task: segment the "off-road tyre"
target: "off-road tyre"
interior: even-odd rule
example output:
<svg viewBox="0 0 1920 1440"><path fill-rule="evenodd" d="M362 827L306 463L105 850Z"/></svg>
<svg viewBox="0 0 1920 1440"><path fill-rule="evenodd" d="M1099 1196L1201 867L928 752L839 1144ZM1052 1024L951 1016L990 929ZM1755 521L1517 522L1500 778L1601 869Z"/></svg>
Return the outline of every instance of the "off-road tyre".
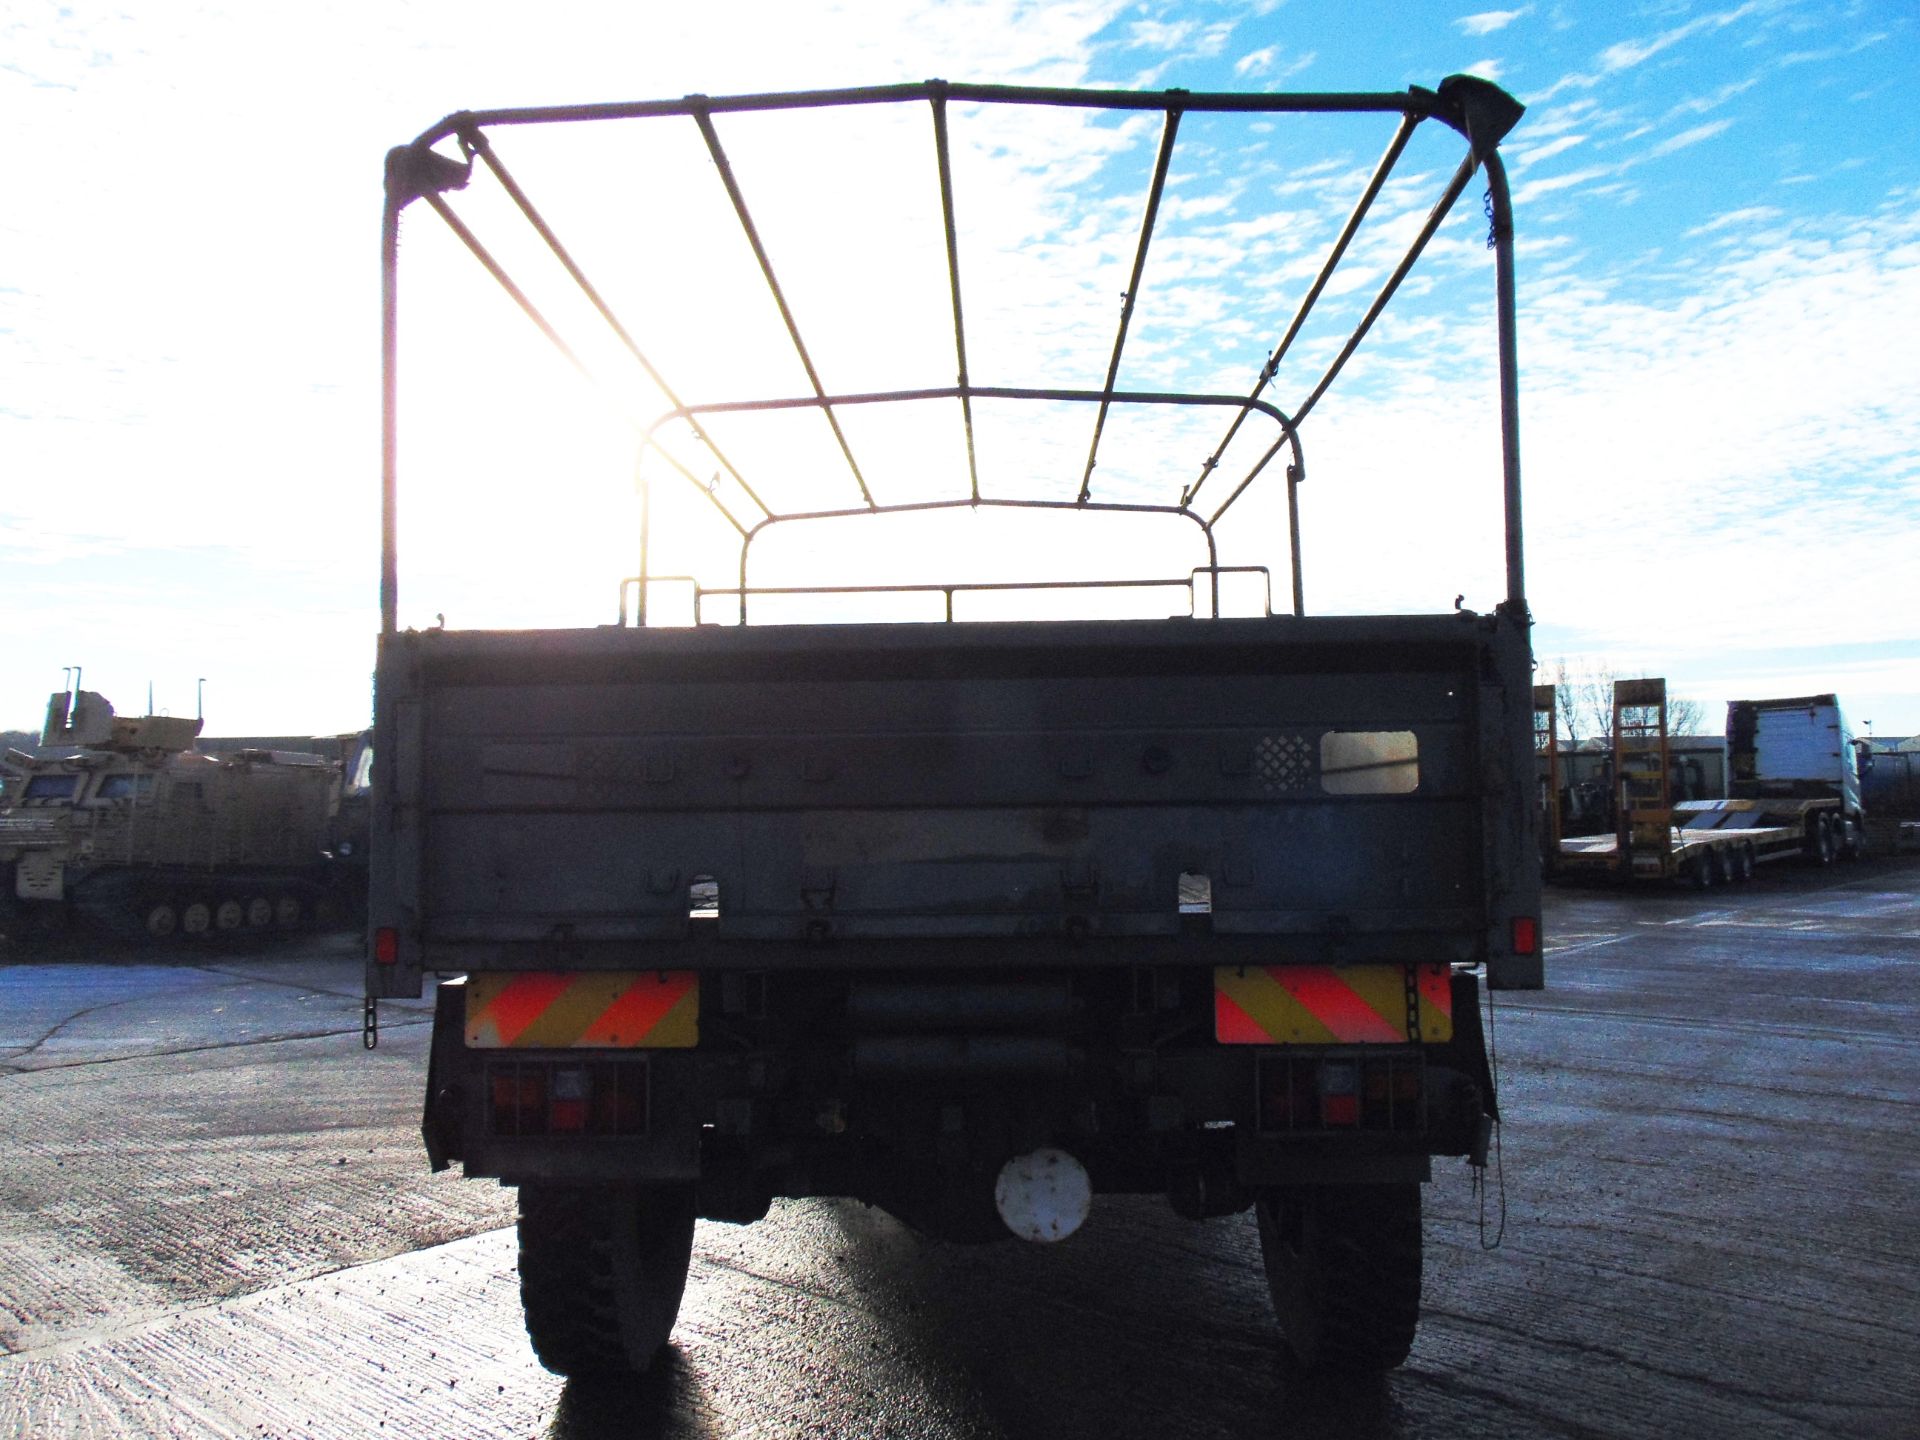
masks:
<svg viewBox="0 0 1920 1440"><path fill-rule="evenodd" d="M1408 1356L1418 1324L1422 1275L1421 1186L1409 1184L1290 1187L1268 1191L1257 1199L1255 1208L1265 1269L1276 1315L1295 1359L1306 1369L1333 1372L1378 1372L1398 1367Z"/></svg>
<svg viewBox="0 0 1920 1440"><path fill-rule="evenodd" d="M668 1337L680 1306L689 1267L695 1219L691 1185L646 1187L522 1185L519 1192L519 1269L526 1328L537 1358L549 1371L571 1378L632 1376L644 1372Z"/></svg>

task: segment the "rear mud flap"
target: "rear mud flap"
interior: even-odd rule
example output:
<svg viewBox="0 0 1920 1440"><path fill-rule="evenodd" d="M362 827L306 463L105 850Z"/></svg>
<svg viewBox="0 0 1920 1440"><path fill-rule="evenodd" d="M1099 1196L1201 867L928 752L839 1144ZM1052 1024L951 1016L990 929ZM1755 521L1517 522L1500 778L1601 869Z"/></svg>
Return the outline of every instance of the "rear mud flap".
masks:
<svg viewBox="0 0 1920 1440"><path fill-rule="evenodd" d="M422 1136L433 1172L444 1171L453 1160L462 1158L461 1131L462 1099L450 1086L456 1067L453 1056L442 1056L443 1048L451 1047L457 1052L463 1043L466 1013L464 980L440 982L436 991L434 1020L422 1124Z"/></svg>
<svg viewBox="0 0 1920 1440"><path fill-rule="evenodd" d="M1433 1063L1444 1066L1466 1076L1478 1089L1484 1114L1495 1121L1499 1119L1495 1082L1485 1041L1479 998L1479 978L1471 972L1457 971L1452 976L1453 1035L1446 1045L1430 1048L1429 1056Z"/></svg>

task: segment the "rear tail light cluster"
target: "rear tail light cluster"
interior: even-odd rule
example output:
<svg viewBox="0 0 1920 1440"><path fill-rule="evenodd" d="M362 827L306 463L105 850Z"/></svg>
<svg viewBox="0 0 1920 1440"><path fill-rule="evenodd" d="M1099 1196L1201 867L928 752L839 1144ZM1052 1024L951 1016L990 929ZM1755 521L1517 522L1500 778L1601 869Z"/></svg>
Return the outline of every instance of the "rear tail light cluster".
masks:
<svg viewBox="0 0 1920 1440"><path fill-rule="evenodd" d="M1264 1058L1258 1064L1259 1129L1269 1132L1316 1132L1342 1130L1417 1132L1423 1128L1423 1060L1416 1054L1389 1056L1276 1056Z"/></svg>
<svg viewBox="0 0 1920 1440"><path fill-rule="evenodd" d="M558 1061L500 1061L487 1065L488 1131L496 1136L538 1136L561 1135L614 1136L644 1135L648 1128L648 1072L645 1060L585 1063Z"/></svg>

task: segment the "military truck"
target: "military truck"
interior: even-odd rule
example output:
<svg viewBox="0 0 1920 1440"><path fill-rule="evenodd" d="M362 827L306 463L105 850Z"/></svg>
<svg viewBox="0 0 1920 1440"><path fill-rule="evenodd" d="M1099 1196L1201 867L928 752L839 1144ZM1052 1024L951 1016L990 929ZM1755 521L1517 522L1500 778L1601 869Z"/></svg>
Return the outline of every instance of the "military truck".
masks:
<svg viewBox="0 0 1920 1440"><path fill-rule="evenodd" d="M947 85L455 114L388 155L385 528L375 722L368 1004L438 985L423 1127L430 1163L519 1187L520 1292L535 1353L566 1376L644 1370L675 1322L697 1219L752 1223L783 1198L848 1196L948 1240L1065 1240L1103 1194L1159 1194L1193 1220L1252 1212L1285 1341L1309 1366L1390 1369L1413 1344L1422 1284L1421 1190L1438 1155L1484 1164L1497 1101L1480 1019L1484 990L1543 985L1539 862L1532 785L1529 624L1522 577L1511 221L1498 144L1521 108L1491 83L1456 76L1434 90L1344 95L1140 93ZM525 631L399 625L399 236L402 211L424 201L570 361L588 353L454 203L471 180L519 216L667 398L661 420L641 436L642 472L686 483L739 533L736 583L658 569L643 510L639 574L622 581L617 624ZM1332 382L1476 174L1487 184L1496 364L1505 597L1486 612L1310 617L1304 606L1296 493L1306 474L1299 421ZM1380 117L1389 146L1250 393L1131 391L1115 383L1180 125L1196 116L1258 122L1327 114ZM959 383L839 394L825 387L720 131L740 117L852 116L890 108L928 117ZM1162 134L1106 381L1078 388L981 384L969 374L951 118L1035 114L1159 120ZM603 122L639 143L695 143L811 384L798 395L684 403L501 153L527 128L547 147ZM753 584L748 551L768 531L997 510L1002 516L1153 517L1201 547L1199 560L1141 574L971 580L951 552L923 582ZM1404 259L1295 409L1262 397L1415 132L1432 121L1467 142ZM1198 475L1169 476L1164 500L1100 496L1092 481L1103 425L1120 415L1217 421L1226 435ZM744 418L823 421L847 461L849 504L788 507L731 449ZM974 440L990 401L1080 416L1087 461L1037 496L1011 493ZM854 411L932 405L923 443L960 447L974 474L951 499L899 498L921 475L856 463ZM1276 614L1268 568L1221 561L1216 525L1263 473L1275 488L1293 599ZM1112 604L1146 593L1171 601L1172 617L1001 619L1009 602ZM794 602L881 606L887 623L794 619ZM1251 455L1248 474L1211 480L1225 455ZM692 624L657 623L669 586ZM1257 598L1235 615L1226 592L1251 580Z"/></svg>
<svg viewBox="0 0 1920 1440"><path fill-rule="evenodd" d="M160 940L303 928L326 910L333 889L324 845L340 796L340 769L317 754L250 748L218 759L192 749L204 721L164 716L120 717L101 694L76 688L51 695L39 753L12 752L0 800L0 902L15 932L45 931L79 920L122 934Z"/></svg>

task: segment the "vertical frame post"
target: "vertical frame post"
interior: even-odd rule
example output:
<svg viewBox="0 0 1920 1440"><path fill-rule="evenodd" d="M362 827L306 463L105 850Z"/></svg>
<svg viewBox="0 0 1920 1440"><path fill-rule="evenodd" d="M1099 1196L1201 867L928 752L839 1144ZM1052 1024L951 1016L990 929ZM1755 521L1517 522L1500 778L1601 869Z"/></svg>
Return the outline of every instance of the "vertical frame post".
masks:
<svg viewBox="0 0 1920 1440"><path fill-rule="evenodd" d="M384 207L382 249L382 469L381 526L382 543L380 593L382 635L392 635L397 629L397 274L400 203L390 189Z"/></svg>
<svg viewBox="0 0 1920 1440"><path fill-rule="evenodd" d="M1489 148L1483 158L1488 190L1492 241L1496 259L1496 296L1503 473L1507 603L1524 614L1526 610L1524 573L1520 458L1516 288L1511 200L1503 163L1497 151Z"/></svg>

